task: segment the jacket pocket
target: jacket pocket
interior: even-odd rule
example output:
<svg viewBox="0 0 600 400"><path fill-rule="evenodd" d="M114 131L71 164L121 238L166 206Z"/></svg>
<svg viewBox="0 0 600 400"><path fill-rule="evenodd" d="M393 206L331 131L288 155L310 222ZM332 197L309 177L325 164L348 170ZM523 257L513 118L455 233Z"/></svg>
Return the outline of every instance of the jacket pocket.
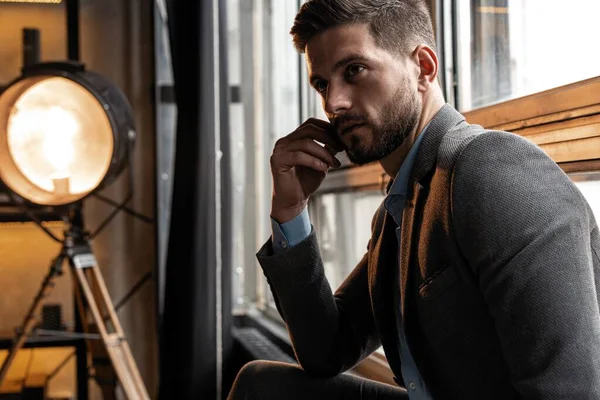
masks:
<svg viewBox="0 0 600 400"><path fill-rule="evenodd" d="M451 265L446 264L435 272L420 285L418 290L420 298L427 299L437 296L442 293L455 284L457 280L457 273L454 267Z"/></svg>

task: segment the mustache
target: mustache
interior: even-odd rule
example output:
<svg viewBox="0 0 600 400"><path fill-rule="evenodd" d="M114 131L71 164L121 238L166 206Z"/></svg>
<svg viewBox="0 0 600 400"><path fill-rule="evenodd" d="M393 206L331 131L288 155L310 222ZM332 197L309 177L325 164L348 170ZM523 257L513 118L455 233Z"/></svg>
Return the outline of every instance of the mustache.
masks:
<svg viewBox="0 0 600 400"><path fill-rule="evenodd" d="M361 124L368 124L368 120L363 116L359 114L345 114L342 116L336 117L331 123L336 133L339 135L342 133L341 128L342 126L346 127L350 125Z"/></svg>

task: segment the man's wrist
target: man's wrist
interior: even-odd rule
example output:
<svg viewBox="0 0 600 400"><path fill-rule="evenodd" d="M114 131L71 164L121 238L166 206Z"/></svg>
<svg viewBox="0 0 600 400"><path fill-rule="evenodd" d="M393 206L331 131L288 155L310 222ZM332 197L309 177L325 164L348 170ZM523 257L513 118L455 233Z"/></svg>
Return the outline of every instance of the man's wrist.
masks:
<svg viewBox="0 0 600 400"><path fill-rule="evenodd" d="M280 224L284 224L292 220L302 213L306 207L306 204L296 207L286 208L282 208L273 206L271 212L271 216L274 220Z"/></svg>
<svg viewBox="0 0 600 400"><path fill-rule="evenodd" d="M307 207L300 214L293 219L283 224L280 224L271 217L273 253L277 254L287 250L297 245L306 239L310 235L312 228Z"/></svg>

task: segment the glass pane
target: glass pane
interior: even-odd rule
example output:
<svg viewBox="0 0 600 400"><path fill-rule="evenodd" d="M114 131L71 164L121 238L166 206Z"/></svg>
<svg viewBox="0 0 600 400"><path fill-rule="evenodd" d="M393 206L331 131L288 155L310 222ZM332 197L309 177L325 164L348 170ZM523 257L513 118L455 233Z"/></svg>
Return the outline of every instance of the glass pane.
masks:
<svg viewBox="0 0 600 400"><path fill-rule="evenodd" d="M561 86L600 75L600 52L596 43L600 33L600 25L597 20L600 10L600 0L572 0L567 3L555 3L544 0L463 0L454 2L456 9L456 60L458 92L457 105L462 112Z"/></svg>
<svg viewBox="0 0 600 400"><path fill-rule="evenodd" d="M355 192L335 193L313 196L309 205L309 212L311 221L317 235L326 276L333 291L337 288L354 268L366 252L371 233L371 222L375 212L385 197L380 191L357 191ZM268 306L275 307L272 294L269 289L267 296Z"/></svg>
<svg viewBox="0 0 600 400"><path fill-rule="evenodd" d="M272 127L271 137L271 149L278 138L285 136L294 131L300 124L300 75L299 68L301 59L294 47L289 33L290 25L298 11L298 4L296 0L275 1L269 5L265 5L267 12L265 18L263 50L267 59L264 75L267 86L266 90L267 106L265 113L266 123Z"/></svg>
<svg viewBox="0 0 600 400"><path fill-rule="evenodd" d="M269 159L277 139L290 133L300 125L300 64L301 58L294 48L289 32L290 26L298 10L298 0L263 1L227 0L228 72L228 83L231 89L230 120L230 149L233 171L230 184L233 192L232 207L232 220L237 223L234 233L233 266L233 300L235 307L241 310L253 304L264 306L267 285L256 259L256 252L271 234L270 211L272 186Z"/></svg>
<svg viewBox="0 0 600 400"><path fill-rule="evenodd" d="M318 237L326 275L333 290L337 288L361 259L366 252L371 233L371 225L372 217L384 198L383 194L378 191L370 191L366 192L351 192L320 195L313 197L310 207L311 220Z"/></svg>

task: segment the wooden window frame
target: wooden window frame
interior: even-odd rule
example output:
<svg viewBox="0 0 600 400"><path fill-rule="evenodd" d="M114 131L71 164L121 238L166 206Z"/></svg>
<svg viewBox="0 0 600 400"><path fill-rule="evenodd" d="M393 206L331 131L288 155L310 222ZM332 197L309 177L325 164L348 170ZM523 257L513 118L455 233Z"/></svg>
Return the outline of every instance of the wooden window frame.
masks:
<svg viewBox="0 0 600 400"><path fill-rule="evenodd" d="M508 131L523 136L540 146L566 173L600 171L600 76L564 86L468 112L463 114L469 123L480 125L488 129Z"/></svg>

